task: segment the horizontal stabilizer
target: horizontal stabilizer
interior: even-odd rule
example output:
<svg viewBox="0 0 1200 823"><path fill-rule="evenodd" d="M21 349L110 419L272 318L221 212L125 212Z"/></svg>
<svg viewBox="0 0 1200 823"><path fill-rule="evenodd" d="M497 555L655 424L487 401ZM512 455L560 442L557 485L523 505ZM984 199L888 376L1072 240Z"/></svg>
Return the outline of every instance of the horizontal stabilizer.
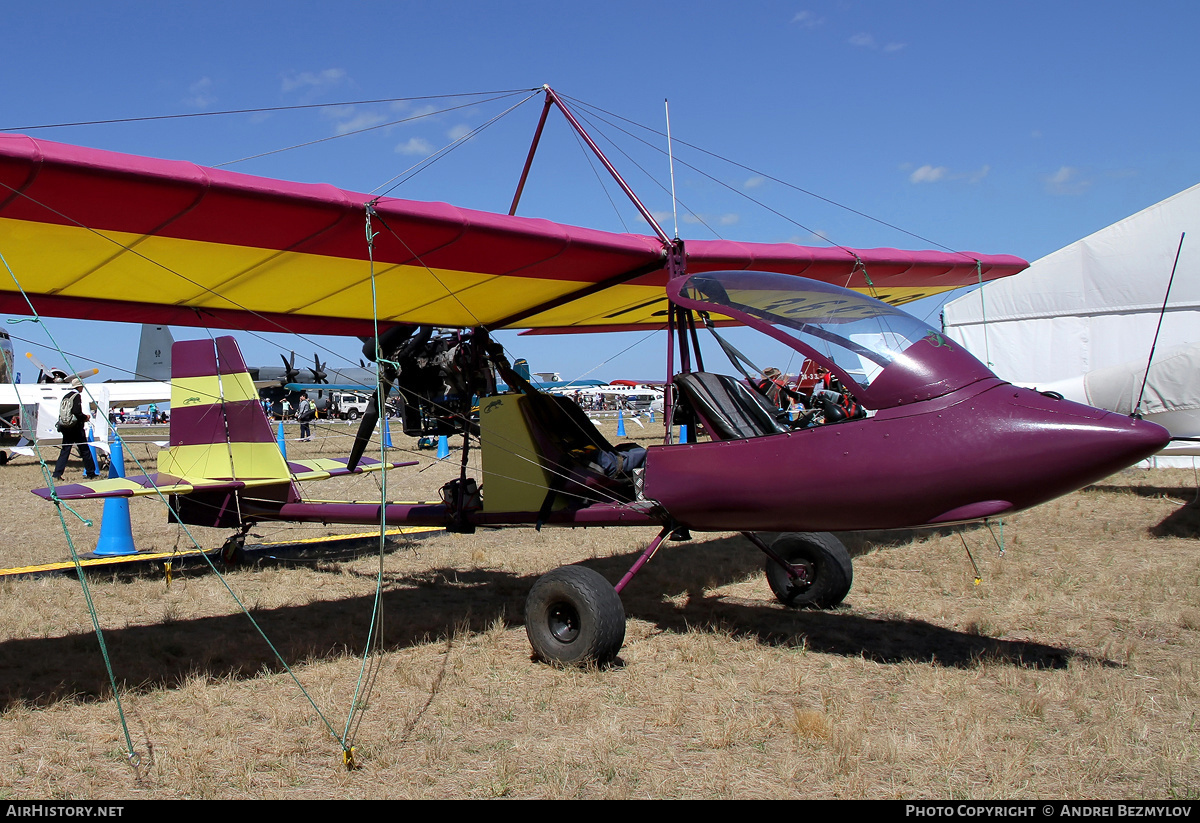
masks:
<svg viewBox="0 0 1200 823"><path fill-rule="evenodd" d="M98 480L92 482L57 485L54 489L46 488L34 489L33 493L49 500L56 496L59 500L77 500L158 495L178 495L201 491L237 490L262 486L277 485L284 481L278 478L267 478L240 480L216 480L201 478L179 477L162 473ZM312 460L288 461L292 481L309 481L415 465L417 461L386 464L374 459L363 458L353 473L346 468L347 458L322 458Z"/></svg>

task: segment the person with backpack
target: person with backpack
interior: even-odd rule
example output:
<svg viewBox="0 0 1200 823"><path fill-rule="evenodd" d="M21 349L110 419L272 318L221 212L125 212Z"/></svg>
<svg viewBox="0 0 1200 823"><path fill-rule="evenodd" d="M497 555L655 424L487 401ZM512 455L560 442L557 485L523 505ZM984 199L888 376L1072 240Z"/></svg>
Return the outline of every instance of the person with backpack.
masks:
<svg viewBox="0 0 1200 823"><path fill-rule="evenodd" d="M315 411L313 405L309 400L306 392L301 392L298 408L297 419L300 424L300 441L312 441L311 432L309 424L315 418Z"/></svg>
<svg viewBox="0 0 1200 823"><path fill-rule="evenodd" d="M82 410L82 397L83 383L78 377L71 379L71 388L64 396L60 404L59 419L56 427L61 434L63 441L53 474L54 480L61 481L73 446L77 448L84 466L84 480L90 480L99 478L87 441L85 425L87 419Z"/></svg>

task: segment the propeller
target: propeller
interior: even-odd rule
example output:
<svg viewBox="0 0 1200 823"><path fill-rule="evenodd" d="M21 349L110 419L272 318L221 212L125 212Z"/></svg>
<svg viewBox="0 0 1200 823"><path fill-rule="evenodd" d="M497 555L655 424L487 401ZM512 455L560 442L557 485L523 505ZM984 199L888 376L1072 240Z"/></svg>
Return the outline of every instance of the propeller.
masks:
<svg viewBox="0 0 1200 823"><path fill-rule="evenodd" d="M82 380L99 373L99 368L86 369L74 374L68 374L63 369L47 367L44 363L31 352L27 352L27 356L40 371L38 383L67 383L76 378Z"/></svg>
<svg viewBox="0 0 1200 823"><path fill-rule="evenodd" d="M281 354L280 356L284 365L285 373L285 378L284 383L295 383L300 374L300 370L295 368L295 353L293 350L290 354L290 360Z"/></svg>
<svg viewBox="0 0 1200 823"><path fill-rule="evenodd" d="M348 471L354 471L363 455L377 424L380 415L379 408L379 397L381 393L386 402L396 375L395 369L389 366L383 370L380 379L380 391L372 393L370 401L361 419L347 463Z"/></svg>
<svg viewBox="0 0 1200 823"><path fill-rule="evenodd" d="M379 364L380 391L373 394L360 423L346 466L351 472L356 468L372 436L380 415L379 404L381 395L385 403L400 372L393 363L400 361L404 355L425 344L432 333L432 328L404 324L395 326L380 335L379 348L387 362ZM364 338L363 354L372 361L376 363L376 342L374 338ZM414 335L419 329L423 329L422 333Z"/></svg>
<svg viewBox="0 0 1200 823"><path fill-rule="evenodd" d="M323 384L328 383L328 376L325 370L326 364L320 362L318 353L314 353L314 367L311 371L313 379L312 383L319 384Z"/></svg>

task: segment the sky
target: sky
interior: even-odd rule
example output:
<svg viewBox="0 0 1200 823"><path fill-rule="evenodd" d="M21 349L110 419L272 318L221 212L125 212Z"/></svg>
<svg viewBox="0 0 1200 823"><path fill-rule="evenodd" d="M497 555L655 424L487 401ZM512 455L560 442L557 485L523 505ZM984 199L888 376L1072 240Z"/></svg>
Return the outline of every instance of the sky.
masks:
<svg viewBox="0 0 1200 823"><path fill-rule="evenodd" d="M1200 182L1198 5L1191 2L882 2L569 2L133 2L53 2L5 8L0 129L87 146L214 165L245 173L506 212L543 103L534 90L549 83L584 115L597 140L669 233L674 231L665 144L664 100L669 99L682 237L870 247L929 248L1012 254L1032 261ZM561 117L552 116L517 213L612 231L648 232L630 205L594 168ZM511 353L566 378L663 379L665 335L630 334L502 339ZM100 364L100 379L125 377L136 356L138 326L47 319L45 330L26 323L8 327L20 362L28 349L50 363L59 356L45 345L51 333L76 368ZM274 366L290 349L307 362L315 350L334 368L358 363L357 340L238 335L249 363ZM408 170L425 157L525 100L416 176ZM204 335L176 326L177 340ZM27 382L37 369L17 364Z"/></svg>

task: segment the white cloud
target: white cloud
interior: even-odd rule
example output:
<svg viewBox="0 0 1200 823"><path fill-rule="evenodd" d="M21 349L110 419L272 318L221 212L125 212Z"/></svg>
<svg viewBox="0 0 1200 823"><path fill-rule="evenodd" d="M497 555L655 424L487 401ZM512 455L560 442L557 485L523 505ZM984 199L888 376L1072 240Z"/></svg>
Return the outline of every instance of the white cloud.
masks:
<svg viewBox="0 0 1200 823"><path fill-rule="evenodd" d="M762 186L766 182L766 178L759 176L751 177L742 184L745 189L754 189Z"/></svg>
<svg viewBox="0 0 1200 823"><path fill-rule="evenodd" d="M303 72L282 77L282 92L289 92L300 90L310 90L321 91L337 85L347 78L347 73L344 69L334 68L316 72Z"/></svg>
<svg viewBox="0 0 1200 823"><path fill-rule="evenodd" d="M912 171L909 175L910 182L914 184L956 181L965 181L973 184L981 181L990 173L990 165L985 164L974 170L968 171L951 171L947 166L935 166L926 164ZM900 166L901 170L906 172L913 167L911 163L905 163Z"/></svg>
<svg viewBox="0 0 1200 823"><path fill-rule="evenodd" d="M447 133L448 138L452 141L456 141L464 137L471 132L471 128L464 124L453 126Z"/></svg>
<svg viewBox="0 0 1200 823"><path fill-rule="evenodd" d="M910 176L910 182L915 183L926 183L937 182L945 178L948 172L947 168L943 166L935 167L927 164L916 169Z"/></svg>
<svg viewBox="0 0 1200 823"><path fill-rule="evenodd" d="M737 224L740 220L740 215L736 213L728 213L721 216L718 220L719 225L726 226Z"/></svg>
<svg viewBox="0 0 1200 823"><path fill-rule="evenodd" d="M818 18L813 12L806 10L795 13L790 22L793 24L799 25L805 28L813 28L824 23L824 18Z"/></svg>
<svg viewBox="0 0 1200 823"><path fill-rule="evenodd" d="M373 112L362 112L352 115L336 125L336 133L340 135L350 133L376 125L385 121L385 117L381 114Z"/></svg>
<svg viewBox="0 0 1200 823"><path fill-rule="evenodd" d="M210 78L206 76L191 84L188 89L189 95L185 100L187 104L196 108L205 108L215 103L217 99L213 91L213 84Z"/></svg>
<svg viewBox="0 0 1200 823"><path fill-rule="evenodd" d="M889 42L881 47L872 34L866 32L862 32L852 36L848 41L851 45L872 50L881 50L885 53L895 53L905 48L907 43Z"/></svg>
<svg viewBox="0 0 1200 823"><path fill-rule="evenodd" d="M810 245L816 243L834 243L829 237L827 231L822 229L816 229L810 233L802 235L793 235L784 239L783 242L791 243L797 245Z"/></svg>
<svg viewBox="0 0 1200 823"><path fill-rule="evenodd" d="M1072 195L1081 193L1090 187L1091 181L1082 179L1079 169L1068 166L1062 166L1054 173L1045 177L1046 191L1051 194L1060 195Z"/></svg>
<svg viewBox="0 0 1200 823"><path fill-rule="evenodd" d="M986 177L990 170L990 165L986 164L975 171L967 173L965 177L969 183L978 183Z"/></svg>
<svg viewBox="0 0 1200 823"><path fill-rule="evenodd" d="M396 153L411 155L420 155L425 156L431 154L434 150L434 146L422 138L414 137L403 143L399 144L395 147Z"/></svg>

